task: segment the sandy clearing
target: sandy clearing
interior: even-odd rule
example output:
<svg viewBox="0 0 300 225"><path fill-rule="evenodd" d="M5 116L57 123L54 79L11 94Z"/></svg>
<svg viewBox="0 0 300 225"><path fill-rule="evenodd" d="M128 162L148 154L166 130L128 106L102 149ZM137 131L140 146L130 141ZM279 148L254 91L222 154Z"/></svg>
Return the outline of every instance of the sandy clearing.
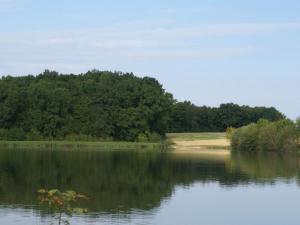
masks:
<svg viewBox="0 0 300 225"><path fill-rule="evenodd" d="M203 148L193 149L183 148L181 149L177 149L174 151L172 151L172 153L181 154L196 154L200 153L204 155L230 155L230 151L227 149L201 149Z"/></svg>
<svg viewBox="0 0 300 225"><path fill-rule="evenodd" d="M207 146L205 147L214 146L218 146L223 147L221 146L228 147L229 147L230 143L227 139L216 139L212 140L201 140L183 141L174 141L175 145L176 148L185 147L183 148L190 147L200 147Z"/></svg>
<svg viewBox="0 0 300 225"><path fill-rule="evenodd" d="M177 154L200 154L204 156L220 157L222 158L230 156L230 149L229 151L230 142L226 139L215 139L213 140L201 140L183 141L179 141L173 140L174 144L173 148L174 148L173 152Z"/></svg>
<svg viewBox="0 0 300 225"><path fill-rule="evenodd" d="M169 140L174 143L173 148L173 152L184 153L195 153L219 155L228 155L230 152L229 148L230 144L229 140L225 138L225 134L223 133L186 133L178 134L174 133L172 134L168 134Z"/></svg>

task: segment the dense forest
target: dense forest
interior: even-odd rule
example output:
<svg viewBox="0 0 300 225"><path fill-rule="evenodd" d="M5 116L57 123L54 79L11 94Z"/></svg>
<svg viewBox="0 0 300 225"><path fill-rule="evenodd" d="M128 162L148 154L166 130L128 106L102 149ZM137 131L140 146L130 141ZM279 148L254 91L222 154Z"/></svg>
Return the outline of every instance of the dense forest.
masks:
<svg viewBox="0 0 300 225"><path fill-rule="evenodd" d="M172 108L171 121L169 129L170 132L212 132L225 131L229 127L233 127L237 128L251 123L256 122L260 119L265 119L271 121L276 121L284 118L284 115L274 108L260 107L239 106L239 105L231 103L226 104L222 104L218 107L210 107L204 106L200 107L186 101L187 102L180 102L173 105Z"/></svg>
<svg viewBox="0 0 300 225"><path fill-rule="evenodd" d="M94 70L80 75L68 74L60 74L54 71L47 70L36 76L31 75L18 77L5 76L0 79L0 140L39 140L64 139L97 140L101 139L133 141L157 141L168 132L224 131L228 126L239 127L257 121L261 118L273 121L285 117L274 108L240 106L233 104L223 104L218 108L198 107L188 102L177 102L170 93L167 93L156 79L148 77L138 77L130 73L111 72Z"/></svg>

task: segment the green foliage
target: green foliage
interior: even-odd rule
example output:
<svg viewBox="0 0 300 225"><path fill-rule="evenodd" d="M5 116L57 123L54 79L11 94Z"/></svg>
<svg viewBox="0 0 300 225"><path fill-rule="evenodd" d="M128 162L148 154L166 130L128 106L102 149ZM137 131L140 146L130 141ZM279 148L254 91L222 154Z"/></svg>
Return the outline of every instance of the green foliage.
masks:
<svg viewBox="0 0 300 225"><path fill-rule="evenodd" d="M224 132L227 127L240 127L263 118L274 122L285 117L274 108L240 106L232 103L222 104L217 108L205 107L198 107L189 102L175 102L171 94L167 93L156 79L148 77L139 78L130 73L110 72L93 70L86 73L77 75L69 74L59 74L54 71L47 70L36 76L11 77L7 76L0 79L0 130L0 139L7 140L85 140L89 141L94 140L152 141L159 141L165 136L166 132Z"/></svg>
<svg viewBox="0 0 300 225"><path fill-rule="evenodd" d="M256 107L252 108L248 106L241 106L231 103L225 104L221 104L218 108L204 106L200 107L196 106L190 102L180 102L173 105L170 125L169 128L169 132L175 133L180 132L223 132L229 127L241 127L256 122L260 119L265 119L271 121L276 121L284 118L284 116L273 107L269 108L263 107Z"/></svg>
<svg viewBox="0 0 300 225"><path fill-rule="evenodd" d="M5 135L6 139L6 140L10 140L21 141L26 140L26 134L22 128L18 128L15 127L11 128L7 130Z"/></svg>
<svg viewBox="0 0 300 225"><path fill-rule="evenodd" d="M235 130L231 138L231 145L233 150L240 150L255 151L259 150L268 151L288 151L295 150L297 147L299 135L296 125L291 120L285 119L274 122L270 122L266 120L261 120L254 124L254 123Z"/></svg>
<svg viewBox="0 0 300 225"><path fill-rule="evenodd" d="M296 121L296 128L299 135L300 137L300 116Z"/></svg>
<svg viewBox="0 0 300 225"><path fill-rule="evenodd" d="M147 133L142 133L138 135L137 140L139 142L155 142L153 143L161 142L162 140L162 136L157 133L153 133L145 132Z"/></svg>
<svg viewBox="0 0 300 225"><path fill-rule="evenodd" d="M235 130L236 129L232 127L228 127L226 130L226 138L230 140L231 139L233 134Z"/></svg>
<svg viewBox="0 0 300 225"><path fill-rule="evenodd" d="M31 141L39 141L43 140L43 137L42 136L37 129L34 128L30 130L31 131L27 133L26 136L26 140Z"/></svg>
<svg viewBox="0 0 300 225"><path fill-rule="evenodd" d="M50 213L57 214L57 218L58 222L59 225L62 223L67 224L69 224L68 220L64 219L63 220L63 215L67 215L71 217L74 213L86 213L88 209L74 207L74 204L79 201L77 200L87 199L87 197L81 194L71 190L65 192L61 192L61 191L56 189L48 190L44 189L40 189L39 191L38 189L38 194L39 202L45 206L46 206Z"/></svg>
<svg viewBox="0 0 300 225"><path fill-rule="evenodd" d="M147 142L148 140L148 138L146 134L142 133L138 135L137 140L139 142Z"/></svg>
<svg viewBox="0 0 300 225"><path fill-rule="evenodd" d="M231 145L234 150L236 149L240 150L241 149L246 149L249 151L253 151L257 150L258 142L258 138L259 132L258 127L257 125L252 123L252 124L243 127L235 130L232 135L231 138Z"/></svg>
<svg viewBox="0 0 300 225"><path fill-rule="evenodd" d="M0 128L0 140L7 140L7 129Z"/></svg>
<svg viewBox="0 0 300 225"><path fill-rule="evenodd" d="M61 140L65 139L72 140L114 140L133 141L138 139L139 134L154 133L164 136L167 129L172 105L174 101L172 95L166 93L162 86L157 80L148 77L140 78L129 73L90 71L84 74L76 75L65 75L52 71L47 70L38 76L10 77L1 77L0 82L0 126L1 130L0 135L1 139L10 140Z"/></svg>
<svg viewBox="0 0 300 225"><path fill-rule="evenodd" d="M157 133L150 133L148 136L149 143L150 142L161 142L162 141L162 137Z"/></svg>

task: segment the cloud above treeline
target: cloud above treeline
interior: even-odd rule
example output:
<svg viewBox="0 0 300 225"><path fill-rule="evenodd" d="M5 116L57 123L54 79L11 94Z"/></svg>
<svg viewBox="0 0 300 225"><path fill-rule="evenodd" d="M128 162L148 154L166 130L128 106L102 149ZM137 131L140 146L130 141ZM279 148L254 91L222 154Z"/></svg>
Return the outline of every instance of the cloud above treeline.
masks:
<svg viewBox="0 0 300 225"><path fill-rule="evenodd" d="M28 71L34 71L38 68L58 68L66 72L71 68L79 70L87 68L93 68L97 65L111 65L123 63L187 60L216 60L231 57L238 57L255 53L261 51L257 47L247 43L239 44L230 43L219 45L212 44L211 40L215 38L221 39L231 38L231 39L247 37L254 35L261 35L290 30L300 30L300 23L249 23L215 24L204 24L185 26L183 25L179 26L170 21L137 21L137 22L118 24L114 26L95 29L62 30L48 31L0 32L0 59L1 75L5 74L11 71L15 72L19 72L17 68L28 69ZM0 4L6 0L0 0Z"/></svg>

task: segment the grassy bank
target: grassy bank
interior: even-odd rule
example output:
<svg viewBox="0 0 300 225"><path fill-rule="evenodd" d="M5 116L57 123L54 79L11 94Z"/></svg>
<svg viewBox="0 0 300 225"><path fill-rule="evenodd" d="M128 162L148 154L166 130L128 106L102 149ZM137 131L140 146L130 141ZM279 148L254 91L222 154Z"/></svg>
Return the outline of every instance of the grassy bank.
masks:
<svg viewBox="0 0 300 225"><path fill-rule="evenodd" d="M138 142L128 142L106 141L0 141L0 149L60 149L69 150L75 149L104 150L127 150L134 149L157 150L165 150L171 146L172 148L189 150L210 149L226 149L228 145L225 135L225 133L171 133L167 135L167 140L163 142L158 143Z"/></svg>
<svg viewBox="0 0 300 225"><path fill-rule="evenodd" d="M180 141L189 141L206 140L212 140L221 139L225 139L225 133L217 132L202 132L200 133L171 133L167 134L167 137L170 139Z"/></svg>
<svg viewBox="0 0 300 225"><path fill-rule="evenodd" d="M151 143L129 142L94 142L72 141L0 141L0 149L57 149L81 149L104 150L113 150L146 149L161 150L166 148L166 144L162 143Z"/></svg>

